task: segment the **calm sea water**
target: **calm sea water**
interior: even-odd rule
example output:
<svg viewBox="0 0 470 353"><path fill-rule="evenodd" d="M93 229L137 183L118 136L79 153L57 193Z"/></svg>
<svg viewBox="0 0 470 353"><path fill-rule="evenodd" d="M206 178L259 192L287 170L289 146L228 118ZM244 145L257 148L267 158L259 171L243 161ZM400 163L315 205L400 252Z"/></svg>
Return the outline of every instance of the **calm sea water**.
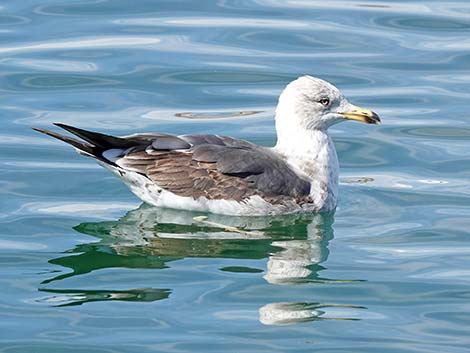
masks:
<svg viewBox="0 0 470 353"><path fill-rule="evenodd" d="M470 4L466 1L325 1L237 0L205 1L101 0L75 1L14 0L0 2L0 353L104 352L468 352L470 344L470 127ZM206 223L194 221L195 213L153 209L141 204L118 179L66 146L29 130L29 126L48 127L55 121L118 134L149 131L229 134L270 146L275 139L272 117L278 94L287 82L304 73L320 76L339 86L353 103L376 110L384 121L381 127L346 122L332 129L342 167L339 206L335 214L246 219L210 215ZM240 233L224 230L218 223L246 230Z"/></svg>

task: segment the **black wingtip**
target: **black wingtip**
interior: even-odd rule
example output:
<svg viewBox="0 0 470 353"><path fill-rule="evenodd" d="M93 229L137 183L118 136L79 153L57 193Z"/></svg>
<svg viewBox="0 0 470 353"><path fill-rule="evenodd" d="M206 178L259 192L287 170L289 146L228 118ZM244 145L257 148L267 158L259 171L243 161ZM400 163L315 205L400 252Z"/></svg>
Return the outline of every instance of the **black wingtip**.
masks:
<svg viewBox="0 0 470 353"><path fill-rule="evenodd" d="M59 138L59 136L63 136L53 131L41 128L35 127L31 127L32 130L48 135L54 137Z"/></svg>
<svg viewBox="0 0 470 353"><path fill-rule="evenodd" d="M95 155L95 150L94 146L86 142L80 141L75 139L58 133L53 131L41 128L34 127L30 127L34 130L38 132L42 133L60 140L71 145L76 148L82 151L92 155Z"/></svg>
<svg viewBox="0 0 470 353"><path fill-rule="evenodd" d="M41 128L39 128L35 127L31 127L31 129L42 133L47 134L47 131L49 131Z"/></svg>
<svg viewBox="0 0 470 353"><path fill-rule="evenodd" d="M91 131L82 129L61 123L55 123L53 124L77 136L86 141L94 146L103 150L114 148L126 148L131 147L135 145L135 141L130 139L122 138L114 136Z"/></svg>
<svg viewBox="0 0 470 353"><path fill-rule="evenodd" d="M69 125L67 125L62 123L54 122L53 125L57 126L64 129L73 129L73 127Z"/></svg>
<svg viewBox="0 0 470 353"><path fill-rule="evenodd" d="M83 138L84 137L80 136L80 133L89 133L89 131L74 127L70 125L55 122L55 123L52 124L63 129L71 133Z"/></svg>

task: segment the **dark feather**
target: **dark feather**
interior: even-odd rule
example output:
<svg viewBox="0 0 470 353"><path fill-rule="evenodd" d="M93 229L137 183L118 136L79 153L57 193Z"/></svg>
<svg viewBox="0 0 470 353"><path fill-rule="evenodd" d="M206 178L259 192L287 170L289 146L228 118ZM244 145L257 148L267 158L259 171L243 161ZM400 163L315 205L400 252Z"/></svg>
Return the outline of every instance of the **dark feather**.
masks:
<svg viewBox="0 0 470 353"><path fill-rule="evenodd" d="M85 130L74 127L65 124L57 123L53 124L64 129L88 142L94 146L102 149L103 150L114 148L127 148L135 146L135 141L130 140L123 138L116 137L95 132Z"/></svg>
<svg viewBox="0 0 470 353"><path fill-rule="evenodd" d="M202 135L195 134L193 135L184 135L178 136L182 139L183 139L192 145L196 146L197 145L207 144L212 145L225 145L222 138L216 135L208 135L200 134Z"/></svg>
<svg viewBox="0 0 470 353"><path fill-rule="evenodd" d="M156 139L152 142L152 148L156 150L173 150L188 149L192 146L189 143L184 140L177 137L176 136L166 135L167 136L163 136Z"/></svg>
<svg viewBox="0 0 470 353"><path fill-rule="evenodd" d="M95 151L94 146L88 143L81 141L75 139L46 129L38 128L33 127L32 129L52 137L56 138L73 146L78 149L91 155L95 155Z"/></svg>
<svg viewBox="0 0 470 353"><path fill-rule="evenodd" d="M180 136L180 138L196 143L193 147L186 151L162 151L152 159L143 156L138 165L135 153L129 153L117 162L120 166L139 166L139 172L145 175L162 188L181 196L191 196L195 198L204 196L210 199L230 199L240 201L254 195L258 195L275 203L283 201L287 198L294 199L298 198L303 199L308 197L310 190L310 183L296 174L285 162L272 152L265 148L257 146L245 141L215 136L216 141L227 143L231 145L197 143L210 140L209 135L198 135L196 139Z"/></svg>
<svg viewBox="0 0 470 353"><path fill-rule="evenodd" d="M252 196L257 195L272 203L278 203L287 200L299 200L306 203L310 190L310 183L296 174L285 161L269 150L246 141L218 135L188 135L176 136L156 133L131 135L126 137L117 137L89 131L62 124L56 125L85 140L84 142L47 130L35 128L35 130L59 139L97 158L119 168L123 171L133 171L143 175L160 187L181 196L190 196L196 199L203 196L209 199L224 199L241 201ZM117 159L107 160L102 155L109 149L122 149L122 155Z"/></svg>
<svg viewBox="0 0 470 353"><path fill-rule="evenodd" d="M192 149L192 158L196 161L210 163L216 163L219 159L221 154L225 151L227 147L219 145L204 144L196 146Z"/></svg>

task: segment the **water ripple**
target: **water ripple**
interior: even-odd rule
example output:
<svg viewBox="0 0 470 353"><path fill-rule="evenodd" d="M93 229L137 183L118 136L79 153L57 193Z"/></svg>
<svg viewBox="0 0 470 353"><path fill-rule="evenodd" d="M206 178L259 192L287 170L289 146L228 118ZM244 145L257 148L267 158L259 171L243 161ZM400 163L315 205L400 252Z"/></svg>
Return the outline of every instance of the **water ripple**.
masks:
<svg viewBox="0 0 470 353"><path fill-rule="evenodd" d="M95 63L87 62L70 61L60 60L51 60L31 59L10 58L6 59L0 59L0 65L16 66L32 70L51 71L57 71L80 72L91 72L98 71L98 67Z"/></svg>
<svg viewBox="0 0 470 353"><path fill-rule="evenodd" d="M67 40L45 42L41 43L25 43L21 45L6 47L0 47L0 53L5 53L27 52L36 51L53 50L95 48L112 48L135 47L139 47L144 48L154 46L162 41L158 38L147 37L117 36L108 36L110 37L92 38L75 38Z"/></svg>
<svg viewBox="0 0 470 353"><path fill-rule="evenodd" d="M218 27L216 28L227 27L254 28L264 28L303 29L310 26L307 22L288 20L274 20L259 18L255 18L217 17L213 18L207 17L177 17L173 18L156 17L152 18L127 18L113 21L113 23L120 25L146 26L194 27Z"/></svg>
<svg viewBox="0 0 470 353"><path fill-rule="evenodd" d="M464 1L347 1L271 0L169 1L84 0L8 1L0 4L1 68L0 200L1 316L8 319L1 325L3 352L69 351L73 352L302 351L368 352L464 352L468 346L468 242L470 190L468 108L470 4ZM341 164L340 201L334 220L330 215L252 219L210 216L205 223L193 219L201 214L137 207L139 203L116 178L61 144L30 130L30 126L50 127L53 121L120 135L146 131L174 133L213 133L237 136L271 147L275 142L273 118L277 97L285 84L301 74L314 74L335 83L353 103L376 110L384 121L380 128L346 122L331 129ZM245 233L226 231L225 226L240 227Z"/></svg>

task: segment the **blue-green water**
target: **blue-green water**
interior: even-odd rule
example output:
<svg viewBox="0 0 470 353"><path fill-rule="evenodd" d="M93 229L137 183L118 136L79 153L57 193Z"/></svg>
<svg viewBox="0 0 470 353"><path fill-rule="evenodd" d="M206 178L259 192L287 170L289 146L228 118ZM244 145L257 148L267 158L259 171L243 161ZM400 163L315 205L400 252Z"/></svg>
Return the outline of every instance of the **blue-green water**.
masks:
<svg viewBox="0 0 470 353"><path fill-rule="evenodd" d="M466 1L318 1L244 0L202 1L100 0L78 1L13 0L0 2L0 319L0 352L272 352L468 352L470 341L470 127L470 4ZM347 122L332 129L342 167L339 206L334 215L245 219L209 215L209 221L244 228L247 232L237 233L192 220L196 214L140 206L140 202L115 177L61 143L33 132L29 126L47 127L54 121L120 134L143 131L223 133L241 137L266 145L274 144L273 113L278 93L287 82L306 72L338 85L352 102L379 112L384 124L379 127ZM211 117L230 116L224 119L188 119L187 116ZM262 112L234 117L239 110Z"/></svg>

